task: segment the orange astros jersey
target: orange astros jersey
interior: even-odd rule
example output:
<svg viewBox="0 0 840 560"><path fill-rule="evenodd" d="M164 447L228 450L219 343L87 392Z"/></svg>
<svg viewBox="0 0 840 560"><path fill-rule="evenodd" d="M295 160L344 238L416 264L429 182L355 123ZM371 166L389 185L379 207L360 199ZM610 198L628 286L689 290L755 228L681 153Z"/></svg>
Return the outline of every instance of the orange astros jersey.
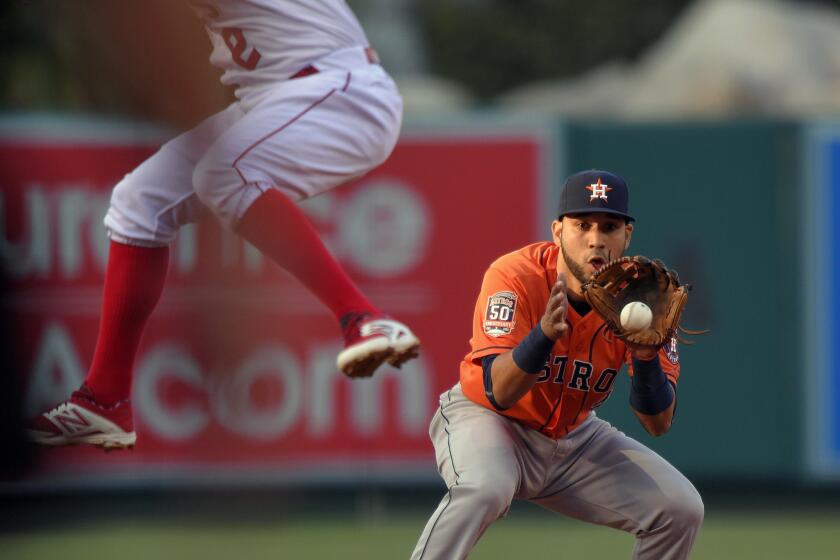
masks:
<svg viewBox="0 0 840 560"><path fill-rule="evenodd" d="M604 402L611 393L614 381L623 364L628 363L628 372L632 375L631 359L624 342L616 338L608 331L602 318L593 310L581 317L570 305L566 316L570 329L555 344L536 385L513 406L504 410L495 409L485 395L482 364L483 357L508 351L517 346L540 320L545 310L551 288L556 281L559 247L549 241L532 244L497 259L485 273L481 291L475 308L470 352L461 363L460 376L463 393L476 403L516 420L553 438L563 437L584 421L591 410ZM668 379L674 384L680 374L675 342L660 350L660 362Z"/></svg>

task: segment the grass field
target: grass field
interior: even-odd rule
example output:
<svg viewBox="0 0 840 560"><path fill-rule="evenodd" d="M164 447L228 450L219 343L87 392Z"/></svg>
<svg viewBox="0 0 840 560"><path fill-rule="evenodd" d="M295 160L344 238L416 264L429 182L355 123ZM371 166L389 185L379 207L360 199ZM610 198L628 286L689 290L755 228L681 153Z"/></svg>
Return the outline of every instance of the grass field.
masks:
<svg viewBox="0 0 840 560"><path fill-rule="evenodd" d="M70 530L28 531L0 535L0 558L8 560L117 558L121 560L177 559L182 560L334 559L338 560L361 559L371 560L408 558L425 520L421 515L399 514L366 520L328 516L323 519L289 520L260 524L206 522L173 524L143 520L124 520L100 521ZM835 560L840 558L840 513L756 513L708 512L692 558L698 560ZM583 560L629 558L634 538L621 532L578 522L547 514L511 515L493 525L479 543L471 557L478 560L507 559L521 560L564 559Z"/></svg>

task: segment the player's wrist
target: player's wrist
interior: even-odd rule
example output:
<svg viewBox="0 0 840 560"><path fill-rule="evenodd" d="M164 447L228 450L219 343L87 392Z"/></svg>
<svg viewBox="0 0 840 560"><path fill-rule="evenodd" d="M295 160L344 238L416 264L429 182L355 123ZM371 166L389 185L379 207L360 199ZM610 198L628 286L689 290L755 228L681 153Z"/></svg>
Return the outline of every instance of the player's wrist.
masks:
<svg viewBox="0 0 840 560"><path fill-rule="evenodd" d="M547 339L552 340L556 340L552 335L553 331L550 327L546 327L544 320L541 320L539 324L535 327L539 328L542 333Z"/></svg>
<svg viewBox="0 0 840 560"><path fill-rule="evenodd" d="M657 353L652 360L643 360L633 359L633 375L631 383L630 402L634 410L647 415L655 415L664 411L673 403L675 396L674 390L663 370Z"/></svg>
<svg viewBox="0 0 840 560"><path fill-rule="evenodd" d="M642 362L649 362L657 359L659 348L654 346L646 346L629 343L626 343L628 349L633 359Z"/></svg>
<svg viewBox="0 0 840 560"><path fill-rule="evenodd" d="M648 360L641 360L634 357L632 359L633 370L632 385L635 389L642 391L646 391L659 386L667 380L658 355L658 353Z"/></svg>
<svg viewBox="0 0 840 560"><path fill-rule="evenodd" d="M538 325L545 337L554 342L555 342L562 337L567 329L567 325L564 320L562 323L554 323L549 319L543 317Z"/></svg>
<svg viewBox="0 0 840 560"><path fill-rule="evenodd" d="M540 321L529 333L512 351L512 358L514 363L519 369L528 374L535 374L540 373L554 345L555 341L550 338L546 335Z"/></svg>

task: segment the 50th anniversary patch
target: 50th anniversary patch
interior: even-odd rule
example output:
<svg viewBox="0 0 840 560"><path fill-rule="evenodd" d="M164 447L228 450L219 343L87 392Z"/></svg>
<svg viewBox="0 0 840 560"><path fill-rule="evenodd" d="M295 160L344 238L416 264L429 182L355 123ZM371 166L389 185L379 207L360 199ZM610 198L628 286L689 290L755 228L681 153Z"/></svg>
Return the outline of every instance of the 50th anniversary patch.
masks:
<svg viewBox="0 0 840 560"><path fill-rule="evenodd" d="M496 337L512 333L515 323L515 316L517 297L515 293L508 291L502 291L494 294L489 297L484 321L484 331L487 335Z"/></svg>

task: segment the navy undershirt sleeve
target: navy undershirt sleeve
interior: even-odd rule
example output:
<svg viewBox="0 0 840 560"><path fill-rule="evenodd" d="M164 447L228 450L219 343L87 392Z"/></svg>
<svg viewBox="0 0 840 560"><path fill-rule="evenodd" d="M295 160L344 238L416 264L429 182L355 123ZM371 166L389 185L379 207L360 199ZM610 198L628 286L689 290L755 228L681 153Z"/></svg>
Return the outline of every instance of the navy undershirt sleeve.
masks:
<svg viewBox="0 0 840 560"><path fill-rule="evenodd" d="M499 405L495 399L493 392L491 371L493 362L498 357L497 353L492 355L484 356L482 360L483 375L485 394L489 402L499 411L506 410L506 408Z"/></svg>

